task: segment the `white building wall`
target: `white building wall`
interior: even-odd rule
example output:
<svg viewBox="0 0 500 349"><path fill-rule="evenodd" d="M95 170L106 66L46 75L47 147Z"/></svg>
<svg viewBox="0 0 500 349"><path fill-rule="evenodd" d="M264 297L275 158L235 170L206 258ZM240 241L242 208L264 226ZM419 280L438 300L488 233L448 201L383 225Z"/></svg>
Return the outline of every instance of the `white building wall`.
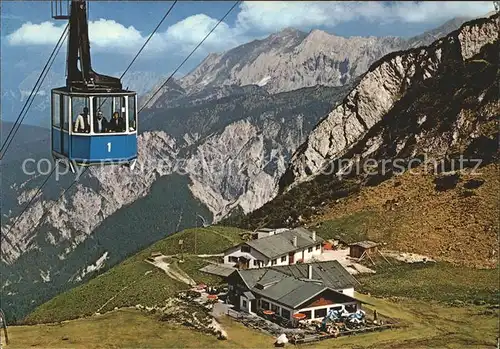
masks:
<svg viewBox="0 0 500 349"><path fill-rule="evenodd" d="M269 261L269 266L277 266L288 265L289 263L289 256L287 255L283 255L285 256L278 257L274 259ZM276 264L273 265L272 262L274 260L276 260ZM282 257L286 257L284 259L284 261L282 261Z"/></svg>
<svg viewBox="0 0 500 349"><path fill-rule="evenodd" d="M269 307L265 308L265 309L263 308L265 311L266 309L271 310L272 308L271 304L278 308L278 312L277 315L281 316L281 313L282 309L285 309L289 311L290 313L290 318L289 318L290 320L293 313L293 309L289 308L274 302L266 298L263 297L259 300L261 301L263 300L269 303ZM260 304L262 304L261 302Z"/></svg>
<svg viewBox="0 0 500 349"><path fill-rule="evenodd" d="M349 305L356 305L356 311L358 308L358 303L354 302L349 302L351 303L345 303L333 304L322 306L308 308L304 308L294 311L293 314L297 313L301 313L307 311L311 311L311 319L308 319L308 321L315 320L321 320L324 318L322 317L315 317L315 310L326 309L327 313L332 308L343 307Z"/></svg>
<svg viewBox="0 0 500 349"><path fill-rule="evenodd" d="M235 264L229 261L229 257L244 257L250 260L249 268L268 267L273 266L272 261L257 251L250 247L250 252L241 252L241 246L237 246L226 251L224 258L224 264ZM313 258L322 254L322 248L321 243L317 243L321 247L316 251L316 245L312 247L312 251L308 253L308 248L297 250L294 254L294 262L291 264L294 264L299 260L303 259L303 262L310 262ZM276 263L274 266L278 266L289 265L289 255L288 254L276 258ZM259 260L263 262L263 264L259 266L254 265L254 260ZM282 257L286 257L284 261L281 260Z"/></svg>
<svg viewBox="0 0 500 349"><path fill-rule="evenodd" d="M242 295L240 298L240 309L246 312L250 313L251 311L251 302L246 297ZM254 311L253 309L252 311Z"/></svg>
<svg viewBox="0 0 500 349"><path fill-rule="evenodd" d="M270 310L272 309L271 305L277 306L278 310L278 315L282 316L281 315L281 309L287 309L290 313L290 319L292 319L293 314L300 313L306 311L311 311L311 319L308 320L314 320L323 319L323 317L315 317L315 310L326 309L327 313L332 308L339 308L348 305L357 305L356 302L345 303L333 304L322 306L308 308L304 308L297 310L292 309L276 303L268 299L263 297L260 301L264 300L269 303L269 307L265 308L264 310L268 309ZM253 313L257 309L252 309Z"/></svg>
<svg viewBox="0 0 500 349"><path fill-rule="evenodd" d="M279 228L272 231L266 232L261 231L257 231L258 239L259 239L271 236L277 234L279 234L290 229L285 228Z"/></svg>
<svg viewBox="0 0 500 349"><path fill-rule="evenodd" d="M342 292L344 294L354 298L354 288L346 288L348 289L343 289Z"/></svg>
<svg viewBox="0 0 500 349"><path fill-rule="evenodd" d="M256 268L259 266L254 265L254 260L260 260L264 262L264 266L271 263L268 259L260 253L252 248L250 248L250 252L241 252L241 246L237 246L227 251L224 256L224 264L233 264L236 262L230 262L230 257L234 257L238 258L240 257L244 257L249 260L249 268Z"/></svg>
<svg viewBox="0 0 500 349"><path fill-rule="evenodd" d="M294 265L297 261L298 260L303 259L303 262L308 262L312 260L313 258L322 254L322 247L321 243L316 244L320 246L320 247L317 251L316 249L316 245L313 246L311 252L308 251L309 248L302 249L295 252L294 257Z"/></svg>

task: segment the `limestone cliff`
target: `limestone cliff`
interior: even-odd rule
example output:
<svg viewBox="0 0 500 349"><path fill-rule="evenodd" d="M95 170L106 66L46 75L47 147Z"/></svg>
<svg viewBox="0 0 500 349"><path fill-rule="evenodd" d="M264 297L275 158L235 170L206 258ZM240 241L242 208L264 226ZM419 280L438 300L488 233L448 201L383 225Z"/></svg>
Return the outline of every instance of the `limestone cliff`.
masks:
<svg viewBox="0 0 500 349"><path fill-rule="evenodd" d="M461 28L427 47L423 47L392 53L375 63L362 77L359 83L340 104L320 122L293 156L286 174L282 180L282 188L290 188L319 174L330 161L344 157L379 123L385 118L396 117L389 114L405 97L409 97L421 91L436 79L454 72L455 80L459 78L461 70L488 45L495 45L498 49L499 23L498 14L485 19L480 19L466 23ZM447 139L443 139L443 145L436 139L429 147L444 155L448 149ZM384 143L372 137L371 146L364 156L373 152ZM437 117L434 115L424 115L420 125L427 119ZM404 143L399 146L398 152L403 151ZM455 132L453 124L450 124L450 132ZM459 120L460 114L454 115ZM491 56L489 59L499 59ZM439 138L446 137L444 133ZM485 61L487 65L492 63Z"/></svg>

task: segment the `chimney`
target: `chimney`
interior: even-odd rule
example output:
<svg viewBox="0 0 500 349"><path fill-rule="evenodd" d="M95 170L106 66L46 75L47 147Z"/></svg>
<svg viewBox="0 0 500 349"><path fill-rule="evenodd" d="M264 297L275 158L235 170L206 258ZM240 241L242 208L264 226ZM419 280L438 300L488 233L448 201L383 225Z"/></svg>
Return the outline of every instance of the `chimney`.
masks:
<svg viewBox="0 0 500 349"><path fill-rule="evenodd" d="M308 264L308 279L312 279L312 265L310 264Z"/></svg>
<svg viewBox="0 0 500 349"><path fill-rule="evenodd" d="M297 236L294 236L293 239L293 246L296 247L297 247Z"/></svg>
<svg viewBox="0 0 500 349"><path fill-rule="evenodd" d="M316 241L316 233L314 230L312 233L312 240L315 241Z"/></svg>

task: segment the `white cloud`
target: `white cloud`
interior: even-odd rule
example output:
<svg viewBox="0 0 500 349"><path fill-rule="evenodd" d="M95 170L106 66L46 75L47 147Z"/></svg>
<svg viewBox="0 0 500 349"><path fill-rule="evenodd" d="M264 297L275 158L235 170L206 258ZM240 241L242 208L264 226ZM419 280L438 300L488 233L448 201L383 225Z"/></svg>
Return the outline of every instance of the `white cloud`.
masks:
<svg viewBox="0 0 500 349"><path fill-rule="evenodd" d="M198 14L186 18L170 26L166 31L154 34L144 52L148 54L161 52L184 53L193 49L219 21L204 14ZM89 34L92 50L118 50L122 52L136 53L150 34L144 35L132 26L126 27L113 20L100 19L96 21L89 21ZM38 24L34 24L30 22L25 23L18 29L6 37L9 45L55 45L63 31L65 24L58 26L49 21ZM231 28L222 21L200 48L200 52L223 50L241 43L247 39L238 28Z"/></svg>
<svg viewBox="0 0 500 349"><path fill-rule="evenodd" d="M99 19L98 21L89 21L89 35L91 39L92 48L102 49L125 48L135 47L145 42L140 32L132 26L128 28L113 20ZM6 37L10 45L55 45L59 39L64 29L65 24L57 26L52 22L47 21L40 24L35 24L28 22L24 24L14 32Z"/></svg>
<svg viewBox="0 0 500 349"><path fill-rule="evenodd" d="M225 50L247 41L252 38L288 27L303 29L309 29L322 26L331 28L340 23L354 20L389 23L394 21L419 23L443 21L458 16L480 16L494 9L491 2L434 2L430 1L420 2L346 2L324 1L320 2L248 1L240 5L235 26L230 26L223 21L198 50L199 56L209 52ZM155 34L144 51L145 55L163 52L174 54L184 54L191 51L217 23L218 19L212 18L204 14L195 14L172 25L165 31ZM122 53L135 53L144 42L149 34L140 32L132 26L126 27L112 20L101 19L89 22L89 33L93 50L118 51ZM27 22L7 37L7 42L12 45L56 45L65 25L58 26L51 22L45 22L38 24Z"/></svg>
<svg viewBox="0 0 500 349"><path fill-rule="evenodd" d="M139 31L132 26L126 27L121 24L116 22L113 20L100 19L97 21L89 21L89 35L92 45L101 48L121 48L134 47L143 43L144 39Z"/></svg>
<svg viewBox="0 0 500 349"><path fill-rule="evenodd" d="M40 24L34 24L30 22L26 22L18 29L6 37L10 45L38 45L55 44L62 33L65 26L59 27L50 22L44 22Z"/></svg>
<svg viewBox="0 0 500 349"><path fill-rule="evenodd" d="M184 51L191 51L212 29L217 24L218 20L210 17L204 14L198 14L186 18L169 27L166 32L162 34L167 44ZM226 49L242 43L248 39L244 36L242 31L236 27L232 28L223 21L217 27L205 41L202 46L204 50L213 51L217 51Z"/></svg>
<svg viewBox="0 0 500 349"><path fill-rule="evenodd" d="M279 30L285 27L308 28L318 26L333 27L340 23L355 20L376 21L385 23L394 21L420 23L429 23L442 21L461 16L481 16L493 10L493 6L491 2L472 1L468 2L457 1L441 2L430 1L412 2L394 1L388 2L362 1L352 2L348 1L342 2L331 1L311 2L292 2L278 1L254 2L248 1L241 4L237 20L238 26L248 30L255 29L266 32Z"/></svg>

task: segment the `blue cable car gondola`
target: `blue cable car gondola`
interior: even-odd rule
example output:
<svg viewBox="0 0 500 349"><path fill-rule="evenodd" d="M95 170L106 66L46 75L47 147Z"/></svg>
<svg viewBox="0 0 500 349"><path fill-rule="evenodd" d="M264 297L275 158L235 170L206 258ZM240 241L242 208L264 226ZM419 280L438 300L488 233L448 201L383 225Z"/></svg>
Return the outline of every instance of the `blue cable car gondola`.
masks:
<svg viewBox="0 0 500 349"><path fill-rule="evenodd" d="M78 0L71 1L70 15L61 14L57 9L62 8L60 0L55 3L56 12L52 18L69 20L69 31L66 86L53 89L51 106L52 114L52 153L55 159L67 163L74 173L74 166L85 166L107 164L127 164L134 167L137 157L137 97L135 92L123 89L120 79L95 73L91 68L90 49L87 18L86 1Z"/></svg>

